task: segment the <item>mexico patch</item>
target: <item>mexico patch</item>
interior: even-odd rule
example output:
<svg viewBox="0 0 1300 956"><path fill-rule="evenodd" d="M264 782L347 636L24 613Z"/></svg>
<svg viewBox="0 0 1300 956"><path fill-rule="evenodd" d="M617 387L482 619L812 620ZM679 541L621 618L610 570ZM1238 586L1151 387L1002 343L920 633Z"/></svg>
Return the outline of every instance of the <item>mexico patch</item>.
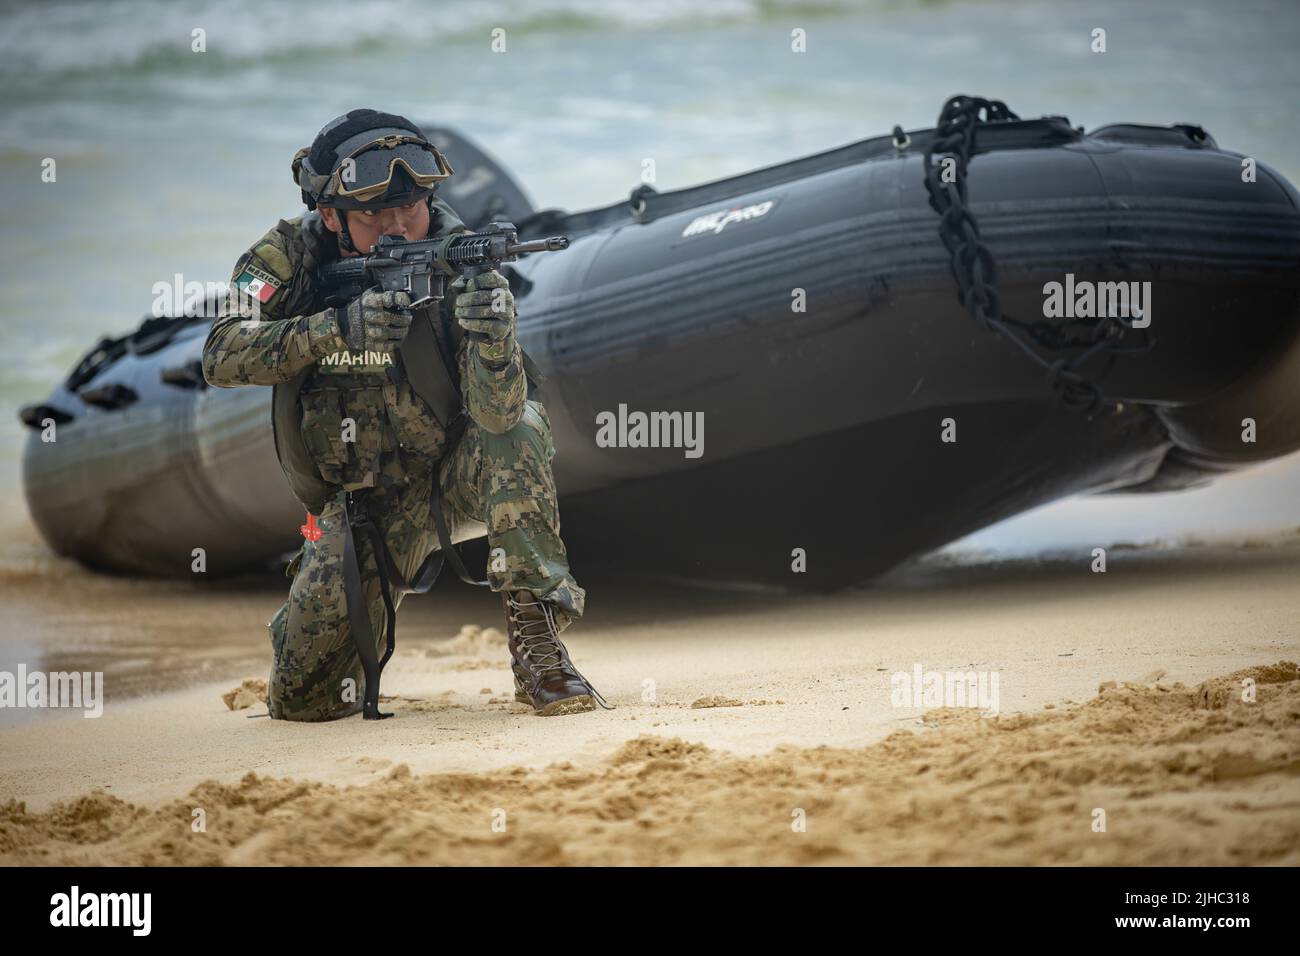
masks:
<svg viewBox="0 0 1300 956"><path fill-rule="evenodd" d="M280 287L280 281L267 272L251 265L246 265L243 271L236 280L236 284L240 290L262 303L266 303Z"/></svg>

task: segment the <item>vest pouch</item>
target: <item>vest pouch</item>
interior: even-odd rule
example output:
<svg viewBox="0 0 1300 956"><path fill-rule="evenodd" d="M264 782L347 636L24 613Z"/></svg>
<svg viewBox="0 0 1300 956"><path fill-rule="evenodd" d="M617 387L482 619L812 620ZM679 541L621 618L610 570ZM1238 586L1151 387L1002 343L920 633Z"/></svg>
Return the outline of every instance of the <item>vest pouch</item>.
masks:
<svg viewBox="0 0 1300 956"><path fill-rule="evenodd" d="M300 399L301 388L309 375L309 370L286 382L279 383L272 388L272 429L276 454L293 494L310 514L321 514L326 503L338 489L324 481L309 449L303 439L301 426L303 414Z"/></svg>
<svg viewBox="0 0 1300 956"><path fill-rule="evenodd" d="M343 389L331 386L326 388L316 384L309 388L303 388L299 396L302 408L301 436L323 479L329 483L342 485L344 481L344 471L349 461L348 447L343 438L343 415L342 404Z"/></svg>
<svg viewBox="0 0 1300 956"><path fill-rule="evenodd" d="M386 423L386 405L382 386L374 382L371 376L359 380L354 378L352 386L342 393L342 407L345 418L350 418L355 424L352 434L354 440L350 443L354 467L349 470L349 479L368 485L374 484L379 473L381 453L389 449L385 447L384 440L387 432ZM366 480L367 473L377 476L374 480Z"/></svg>

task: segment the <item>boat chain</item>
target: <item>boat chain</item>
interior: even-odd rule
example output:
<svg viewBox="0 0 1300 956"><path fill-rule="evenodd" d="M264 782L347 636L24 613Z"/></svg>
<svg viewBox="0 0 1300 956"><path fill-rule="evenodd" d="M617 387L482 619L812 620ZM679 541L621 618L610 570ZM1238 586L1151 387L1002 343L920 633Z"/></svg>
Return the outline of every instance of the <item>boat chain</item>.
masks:
<svg viewBox="0 0 1300 956"><path fill-rule="evenodd" d="M1121 347L1131 324L1117 317L1076 320L1061 323L1020 321L1002 312L997 286L996 264L990 249L981 241L978 224L967 202L966 170L973 150L976 129L980 124L1020 120L1002 101L959 95L945 102L932 139L924 154L925 183L931 207L941 215L940 237L951 256L951 269L958 286L958 298L983 328L1006 337L1047 372L1047 381L1067 409L1091 415L1098 407L1122 404L1104 394L1099 385L1078 370L1096 356L1103 356L1106 365L1096 377L1098 381L1110 371L1117 354L1150 351L1155 342L1142 328L1143 346ZM1059 350L1084 347L1084 352L1070 359L1043 357L1025 339L1025 334L1046 350ZM935 156L946 155L956 162L954 181L946 182ZM895 143L907 140L900 126L894 128ZM1069 326L1082 326L1081 333L1068 333Z"/></svg>

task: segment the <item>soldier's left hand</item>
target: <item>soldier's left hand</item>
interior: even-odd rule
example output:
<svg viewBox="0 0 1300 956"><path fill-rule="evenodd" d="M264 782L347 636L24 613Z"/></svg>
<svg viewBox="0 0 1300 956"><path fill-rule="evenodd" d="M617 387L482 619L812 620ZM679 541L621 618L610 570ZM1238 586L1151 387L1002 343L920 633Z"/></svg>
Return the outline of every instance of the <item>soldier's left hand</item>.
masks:
<svg viewBox="0 0 1300 956"><path fill-rule="evenodd" d="M488 271L467 280L464 291L457 296L454 303L454 314L460 326L466 330L483 333L496 342L507 337L515 330L516 314L514 301L507 279L497 271Z"/></svg>

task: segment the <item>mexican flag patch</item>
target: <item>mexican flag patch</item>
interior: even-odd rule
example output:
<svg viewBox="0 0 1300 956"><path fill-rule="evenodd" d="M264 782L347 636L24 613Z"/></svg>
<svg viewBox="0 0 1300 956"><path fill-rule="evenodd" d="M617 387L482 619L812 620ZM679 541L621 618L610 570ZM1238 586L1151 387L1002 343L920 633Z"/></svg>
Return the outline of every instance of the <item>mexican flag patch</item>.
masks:
<svg viewBox="0 0 1300 956"><path fill-rule="evenodd" d="M274 276L252 265L247 265L237 279L235 284L246 294L255 298L261 303L266 303L278 291L280 283Z"/></svg>

